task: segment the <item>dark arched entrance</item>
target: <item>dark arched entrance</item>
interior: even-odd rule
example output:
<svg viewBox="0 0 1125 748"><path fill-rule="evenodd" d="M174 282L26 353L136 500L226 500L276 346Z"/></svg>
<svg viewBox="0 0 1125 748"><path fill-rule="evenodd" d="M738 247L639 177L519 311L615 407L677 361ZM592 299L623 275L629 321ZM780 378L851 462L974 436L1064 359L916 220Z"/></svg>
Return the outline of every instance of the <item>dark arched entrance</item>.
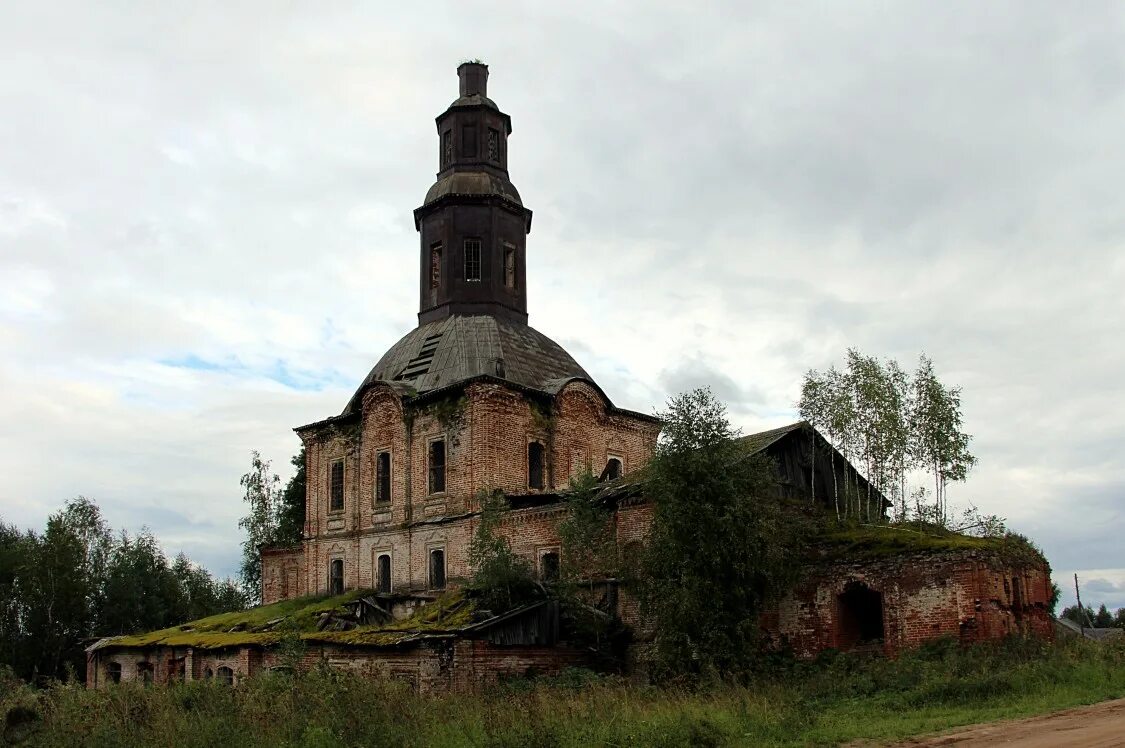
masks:
<svg viewBox="0 0 1125 748"><path fill-rule="evenodd" d="M848 650L858 646L881 643L885 637L883 615L883 602L881 593L870 588L861 582L849 582L837 599L836 647L842 650Z"/></svg>

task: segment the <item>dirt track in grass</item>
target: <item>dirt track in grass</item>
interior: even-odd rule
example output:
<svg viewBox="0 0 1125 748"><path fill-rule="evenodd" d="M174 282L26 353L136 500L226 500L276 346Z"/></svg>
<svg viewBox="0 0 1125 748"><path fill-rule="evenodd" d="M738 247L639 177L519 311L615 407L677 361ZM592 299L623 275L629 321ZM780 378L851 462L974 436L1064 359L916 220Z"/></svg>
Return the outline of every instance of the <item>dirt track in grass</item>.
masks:
<svg viewBox="0 0 1125 748"><path fill-rule="evenodd" d="M931 748L938 746L956 746L960 748L974 748L978 746L1010 746L1014 748L1062 748L1072 746L1087 748L1106 748L1125 746L1125 698L1025 719L976 725L940 735L915 738L896 745Z"/></svg>

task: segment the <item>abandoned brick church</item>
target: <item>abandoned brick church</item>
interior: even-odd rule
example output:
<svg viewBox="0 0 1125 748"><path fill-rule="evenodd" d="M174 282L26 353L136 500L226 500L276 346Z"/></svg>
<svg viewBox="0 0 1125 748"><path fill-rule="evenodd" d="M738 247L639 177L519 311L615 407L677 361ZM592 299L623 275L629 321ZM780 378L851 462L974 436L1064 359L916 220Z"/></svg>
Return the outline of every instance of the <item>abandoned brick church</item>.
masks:
<svg viewBox="0 0 1125 748"><path fill-rule="evenodd" d="M619 408L563 348L528 324L527 240L533 218L507 174L511 120L487 95L488 67L468 62L458 68L459 96L437 119L439 173L413 217L419 234L418 324L381 357L339 414L295 429L307 449L307 494L304 542L298 547L262 549L263 603L355 592L344 615L320 611L317 626L302 636L308 648L306 659L408 680L420 689L469 686L502 676L551 672L586 661L587 652L565 641L550 601L492 619L458 614L459 601L428 618L426 610L470 577L468 548L479 519L480 492L501 489L511 502L499 532L547 580L564 564L556 528L565 511L558 495L572 476L591 471L608 485L618 548L626 555L645 539L652 513L641 489L628 479L652 454L662 424L652 416ZM938 635L972 641L1020 631L1049 636L1050 579L1045 564L1012 564L983 545L878 554L844 551L822 566L766 616L765 624L773 638L806 657L826 648L876 647L890 654ZM272 621L226 624L219 628L186 626L153 635L102 640L90 648L88 684L122 680L220 677L231 681L280 664ZM842 458L810 462L811 446L832 449L814 429L802 423L747 437L748 448L776 458L784 491L809 497L809 474L822 487L851 469ZM601 580L602 604L634 632L625 667L641 671L645 644L652 636L627 588L611 580Z"/></svg>

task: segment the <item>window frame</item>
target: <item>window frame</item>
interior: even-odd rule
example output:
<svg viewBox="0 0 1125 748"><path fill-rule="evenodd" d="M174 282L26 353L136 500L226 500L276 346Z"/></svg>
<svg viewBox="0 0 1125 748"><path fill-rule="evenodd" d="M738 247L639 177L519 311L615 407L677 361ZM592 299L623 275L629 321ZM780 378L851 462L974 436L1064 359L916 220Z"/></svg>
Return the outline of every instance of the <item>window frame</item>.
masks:
<svg viewBox="0 0 1125 748"><path fill-rule="evenodd" d="M393 492L393 466L392 451L389 447L375 451L373 503L377 506L391 505ZM382 464L384 457L386 461L385 471ZM385 493L382 489L386 488Z"/></svg>
<svg viewBox="0 0 1125 748"><path fill-rule="evenodd" d="M443 244L439 242L431 244L430 249L429 262L430 278L429 287L432 292L441 289L441 278L443 258Z"/></svg>
<svg viewBox="0 0 1125 748"><path fill-rule="evenodd" d="M334 596L343 594L345 587L344 581L345 577L345 569L344 558L340 556L329 558L328 565L328 592L330 596ZM339 578L339 587L337 589L334 583L337 578L334 573L338 563L340 571Z"/></svg>
<svg viewBox="0 0 1125 748"><path fill-rule="evenodd" d="M328 466L328 514L335 514L344 513L346 505L345 495L346 477L346 467L344 457L330 459ZM337 493L337 484L335 480L335 469L339 465L340 478L338 486L339 506L336 505Z"/></svg>
<svg viewBox="0 0 1125 748"><path fill-rule="evenodd" d="M427 496L433 496L445 495L447 487L448 451L445 436L443 435L428 440L426 453L427 481ZM442 457L440 469L440 487L435 491L435 484L434 445L441 443L441 453Z"/></svg>
<svg viewBox="0 0 1125 748"><path fill-rule="evenodd" d="M503 242L503 259L504 287L510 290L518 290L518 255L515 246L508 242Z"/></svg>
<svg viewBox="0 0 1125 748"><path fill-rule="evenodd" d="M374 550L375 559L374 568L374 586L377 592L388 594L392 592L394 588L393 579L393 572L394 566L393 553L390 549ZM387 559L387 574L385 580L381 569L383 557Z"/></svg>
<svg viewBox="0 0 1125 748"><path fill-rule="evenodd" d="M464 281L472 283L481 282L483 277L483 241L478 238L469 237L463 240L463 268L464 272L463 277ZM475 278L471 272L474 268L476 272Z"/></svg>
<svg viewBox="0 0 1125 748"><path fill-rule="evenodd" d="M123 675L123 668L121 663L117 661L111 661L106 663L104 670L107 682L117 684L121 683Z"/></svg>
<svg viewBox="0 0 1125 748"><path fill-rule="evenodd" d="M607 480L615 480L625 474L625 462L623 457L617 454L609 453L606 458L606 464L605 469L607 472ZM617 476L611 476L608 471L609 466L612 461L617 461L619 468L619 472Z"/></svg>
<svg viewBox="0 0 1125 748"><path fill-rule="evenodd" d="M546 486L546 447L542 442L536 439L531 439L527 441L526 456L526 486L528 490L545 490ZM533 447L538 447L539 459L539 468L538 473L539 485L535 485L533 481L534 472L533 474L532 453Z"/></svg>
<svg viewBox="0 0 1125 748"><path fill-rule="evenodd" d="M443 590L447 588L448 580L448 570L444 544L427 547L427 581L428 589L433 590ZM434 571L435 567L434 558L434 554L440 554L441 558L441 574L440 585L436 584Z"/></svg>
<svg viewBox="0 0 1125 748"><path fill-rule="evenodd" d="M537 555L536 573L540 581L547 582L553 582L558 581L561 577L561 549L557 546L544 547L539 549ZM544 572L544 559L550 556L554 556L556 565L554 576L549 578Z"/></svg>

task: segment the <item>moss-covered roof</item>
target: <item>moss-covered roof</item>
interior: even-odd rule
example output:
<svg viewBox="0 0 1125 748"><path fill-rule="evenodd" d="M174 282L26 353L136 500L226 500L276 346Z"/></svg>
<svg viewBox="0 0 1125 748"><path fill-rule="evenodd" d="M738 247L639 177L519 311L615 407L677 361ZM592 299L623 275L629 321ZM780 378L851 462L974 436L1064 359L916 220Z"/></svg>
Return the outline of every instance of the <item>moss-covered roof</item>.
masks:
<svg viewBox="0 0 1125 748"><path fill-rule="evenodd" d="M1045 558L1033 544L1021 535L1010 533L1002 537L975 537L932 526L916 525L911 526L891 525L855 525L857 526L829 528L818 534L811 543L813 555L820 560L828 562L845 561L862 562L903 555L960 552L973 552L988 553L1015 565L1034 565L1047 562Z"/></svg>
<svg viewBox="0 0 1125 748"><path fill-rule="evenodd" d="M476 604L458 591L447 592L435 600L422 606L408 618L381 625L362 625L346 631L319 631L316 626L324 613L346 614L346 604L375 593L369 590L353 590L337 596L312 596L283 601L246 610L215 615L166 629L140 634L101 639L93 648L167 646L213 649L250 645L268 646L294 634L307 641L373 646L393 646L414 639L455 633L470 623Z"/></svg>

